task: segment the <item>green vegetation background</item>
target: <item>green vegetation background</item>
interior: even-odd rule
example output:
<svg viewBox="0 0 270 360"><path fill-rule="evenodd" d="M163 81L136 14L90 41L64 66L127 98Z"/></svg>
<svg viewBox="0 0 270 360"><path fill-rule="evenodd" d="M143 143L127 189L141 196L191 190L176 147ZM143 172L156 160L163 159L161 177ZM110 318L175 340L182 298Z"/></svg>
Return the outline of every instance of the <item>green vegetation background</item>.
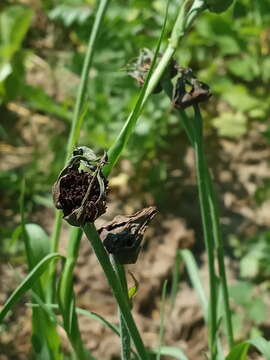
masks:
<svg viewBox="0 0 270 360"><path fill-rule="evenodd" d="M19 245L11 250L10 244L18 235L16 227L19 223L18 200L22 177L27 180L26 205L30 218L35 209L51 206L50 189L63 162L64 152L78 81L95 10L96 0L77 0L5 1L0 3L0 103L1 117L0 130L2 155L0 186L2 195L1 206L4 210L1 216L1 252L7 256L17 254ZM197 20L195 27L185 39L177 53L177 61L183 66L190 66L200 79L209 84L213 92L213 96L209 104L202 106L208 135L239 140L248 135L251 124L266 124L262 135L270 142L269 112L270 108L270 0L237 0L230 10L220 15L206 13ZM85 125L81 137L81 144L100 150L108 148L120 130L136 99L138 92L136 84L126 73L125 66L137 56L141 48L154 48L163 22L166 0L120 0L111 3L97 46L93 68L90 73ZM187 144L167 97L157 94L149 102L125 154L134 166L133 179L136 188L151 194L160 208L166 208L167 195L174 185L168 177L172 166L179 162L179 153ZM239 254L245 254L246 272L252 267L251 278L255 279L260 275L265 279L270 271L265 254L270 248L270 235L268 231L258 233L245 246L235 245ZM35 120L35 114L46 115L50 125L38 128L37 137L27 138L24 132ZM260 204L270 198L270 180L266 178L256 191L254 201ZM247 305L247 297L238 294L248 294L252 283L246 282L233 290L238 303L253 307L252 301ZM260 303L254 311L253 319L264 319L266 309ZM173 21L178 0L170 0L169 20ZM18 109L28 109L23 121L20 115L24 111L12 111ZM176 215L181 206L180 202L175 208Z"/></svg>

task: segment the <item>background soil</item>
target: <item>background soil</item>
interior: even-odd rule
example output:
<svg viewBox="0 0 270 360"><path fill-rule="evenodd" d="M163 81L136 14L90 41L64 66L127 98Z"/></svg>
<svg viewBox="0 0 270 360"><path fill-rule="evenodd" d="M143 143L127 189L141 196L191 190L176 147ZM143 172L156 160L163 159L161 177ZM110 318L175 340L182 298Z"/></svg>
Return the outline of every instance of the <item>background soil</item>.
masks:
<svg viewBox="0 0 270 360"><path fill-rule="evenodd" d="M134 300L133 312L146 344L152 347L158 346L158 335L160 320L160 302L162 287L165 279L169 280L169 291L171 286L172 269L175 259L176 250L183 248L191 248L200 264L200 275L207 290L207 271L199 212L196 203L196 191L192 149L186 146L182 159L183 174L180 189L177 185L179 178L175 179L176 192L180 190L180 197L174 193L168 194L166 209L161 209L147 232L143 250L136 265L128 266L139 282L139 290ZM238 236L245 238L270 225L269 215L270 203L255 207L251 199L256 187L268 175L270 150L258 134L257 123L241 143L212 137L207 138L208 155L220 200L222 195L224 201L221 205L221 219L225 235L236 232ZM175 304L172 310L168 299L166 313L166 345L176 345L181 347L191 359L204 359L207 346L207 336L201 309L195 292L191 287L184 269L181 264L181 279ZM80 255L74 278L78 306L96 312L112 322L117 322L117 310L106 281L86 239L82 239ZM107 213L99 223L112 219L117 214L129 214L152 202L151 194L134 192L132 178L133 168L127 160L122 160L119 171L111 179L110 199ZM30 347L30 320L31 310L24 305L30 299L26 296L1 328L0 339L1 359L27 359ZM119 352L119 344L116 336L96 321L80 316L80 325L86 346L100 359L116 359ZM0 300L2 304L25 272L25 267L13 259L11 264L5 261L1 262L1 285ZM16 162L21 163L21 157L26 161L31 158L32 143L28 147L9 150L9 144L1 144L5 151L2 166L16 166ZM40 122L32 121L33 126L26 122L27 130L21 131L21 136L38 139L32 135L42 136L41 128L48 126L46 117L41 116ZM31 220L40 224L50 233L52 229L53 210L41 210ZM229 280L232 285L238 277L238 263L230 254L230 245L225 244L228 256L226 261ZM10 108L20 119L20 124L24 124L24 116L29 114L15 104L11 104ZM65 254L68 235L68 228L64 226L61 241L61 252ZM174 216L174 206L175 198L180 199L182 210L182 219ZM270 324L266 318L263 330L268 333ZM218 147L219 151L211 152L211 147ZM246 333L252 324L246 323ZM42 146L46 149L46 142L42 140ZM59 329L64 338L64 332Z"/></svg>

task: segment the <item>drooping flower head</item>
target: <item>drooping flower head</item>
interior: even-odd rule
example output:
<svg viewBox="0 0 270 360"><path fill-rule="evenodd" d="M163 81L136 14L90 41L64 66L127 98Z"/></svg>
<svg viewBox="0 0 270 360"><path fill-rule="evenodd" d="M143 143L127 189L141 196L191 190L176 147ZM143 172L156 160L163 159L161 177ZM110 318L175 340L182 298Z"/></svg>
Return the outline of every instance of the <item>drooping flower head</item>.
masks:
<svg viewBox="0 0 270 360"><path fill-rule="evenodd" d="M149 223L157 212L157 208L152 206L141 210L130 216L116 216L113 221L102 227L98 231L105 247L108 252L113 255L120 264L132 264L136 262L140 251L143 237Z"/></svg>

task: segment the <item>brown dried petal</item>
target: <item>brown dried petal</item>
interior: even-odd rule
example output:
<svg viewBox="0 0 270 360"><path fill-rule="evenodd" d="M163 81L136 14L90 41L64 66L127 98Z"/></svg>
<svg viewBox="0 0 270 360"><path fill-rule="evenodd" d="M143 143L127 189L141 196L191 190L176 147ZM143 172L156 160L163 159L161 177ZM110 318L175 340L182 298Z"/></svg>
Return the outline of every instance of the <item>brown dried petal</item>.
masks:
<svg viewBox="0 0 270 360"><path fill-rule="evenodd" d="M136 80L138 84L138 86L143 87L147 76L151 66L152 60L154 56L150 49L141 49L140 54L134 63L127 66L131 69L127 73ZM172 59L168 65L167 70L169 78L172 78L177 74L176 63L174 59ZM155 94L160 93L163 89L160 81L153 90L154 95ZM161 58L161 54L157 56L159 57L157 58Z"/></svg>
<svg viewBox="0 0 270 360"><path fill-rule="evenodd" d="M117 260L122 264L131 264L136 262L141 248L141 243L145 232L150 221L155 215L157 211L155 207L148 207L130 216L116 216L113 221L98 230L101 239L106 249L109 253L114 255Z"/></svg>

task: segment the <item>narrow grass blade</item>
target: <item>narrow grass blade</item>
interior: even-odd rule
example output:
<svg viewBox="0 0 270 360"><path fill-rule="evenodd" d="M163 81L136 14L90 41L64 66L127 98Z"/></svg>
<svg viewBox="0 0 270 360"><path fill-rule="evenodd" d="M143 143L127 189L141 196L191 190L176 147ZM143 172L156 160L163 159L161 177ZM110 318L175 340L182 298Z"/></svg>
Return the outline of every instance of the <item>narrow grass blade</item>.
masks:
<svg viewBox="0 0 270 360"><path fill-rule="evenodd" d="M194 118L195 128L194 148L195 154L195 160L197 180L202 221L205 244L207 252L208 260L209 286L210 297L209 300L209 308L208 315L209 319L208 323L209 331L209 343L210 355L212 359L216 359L217 347L217 293L216 278L217 278L215 266L215 242L213 232L212 220L210 216L211 211L209 201L209 191L206 172L206 165L203 142L203 127L201 118L195 115L195 120Z"/></svg>
<svg viewBox="0 0 270 360"><path fill-rule="evenodd" d="M226 360L247 360L247 355L249 347L249 344L245 342L242 342L242 343L235 345L232 349L229 354L225 359Z"/></svg>
<svg viewBox="0 0 270 360"><path fill-rule="evenodd" d="M92 312L88 310L77 307L76 306L76 310L77 314L87 317L92 320L96 320L109 329L113 331L116 335L120 336L120 331L118 327L114 324L110 322L100 315L94 312ZM33 294L34 299L35 298L37 303L26 303L26 305L32 308L38 307L42 307L48 314L50 316L54 319L55 319L55 315L53 311L52 310L57 310L58 312L59 308L58 304L49 304L45 303L39 298L38 298L36 294ZM58 325L63 325L59 323L58 323Z"/></svg>
<svg viewBox="0 0 270 360"><path fill-rule="evenodd" d="M189 276L190 279L193 287L197 293L203 312L205 319L206 321L207 319L208 307L208 301L204 290L200 279L199 272L196 262L193 255L190 250L185 249L180 252L187 269Z"/></svg>
<svg viewBox="0 0 270 360"><path fill-rule="evenodd" d="M161 352L162 346L164 340L165 326L165 305L167 290L167 280L165 280L163 286L162 291L161 304L160 319L160 323L159 342L159 346L158 348L159 350L157 354L156 360L160 360L161 356Z"/></svg>
<svg viewBox="0 0 270 360"><path fill-rule="evenodd" d="M181 252L178 250L176 254L175 260L173 268L172 281L171 297L170 302L171 302L170 307L171 305L171 311L174 307L176 298L178 291L179 282L180 274L180 265L182 260L181 256Z"/></svg>
<svg viewBox="0 0 270 360"><path fill-rule="evenodd" d="M33 351L37 360L45 357L49 357L55 360L62 360L61 349L61 342L60 337L57 332L56 323L42 308L32 308L32 338ZM20 201L21 223L22 235L24 242L29 271L30 271L42 261L50 252L49 240L47 235L43 229L37 224L25 224L24 207L25 181L23 181ZM37 297L44 301L45 299L46 289L48 282L49 266L32 286L33 293L35 293Z"/></svg>
<svg viewBox="0 0 270 360"><path fill-rule="evenodd" d="M266 360L270 360L270 341L268 341L262 337L256 337L256 338L248 340L247 339L247 343L248 343L253 346L259 351L260 351L263 356L264 356Z"/></svg>
<svg viewBox="0 0 270 360"><path fill-rule="evenodd" d="M191 251L186 249L187 250L181 250L180 253L186 266L189 277L191 281L193 287L197 293L203 312L205 323L207 323L208 319L208 300L201 281L199 273L199 270L194 257ZM220 342L218 338L217 342L218 356L218 360L223 360L224 358L222 347Z"/></svg>
<svg viewBox="0 0 270 360"><path fill-rule="evenodd" d="M175 347L167 346L163 346L159 349L151 349L151 352L154 353L159 353L159 351L161 355L172 357L181 360L189 360L188 358L181 349Z"/></svg>
<svg viewBox="0 0 270 360"><path fill-rule="evenodd" d="M198 106L194 106L195 117L195 121L197 132L196 138L201 139L201 140L195 143L200 147L201 157L201 164L200 168L202 173L201 176L203 178L205 195L206 195L208 203L208 209L210 216L214 242L214 246L216 247L217 258L220 280L224 310L224 314L228 343L230 348L233 346L234 342L233 330L229 300L229 295L227 283L227 279L225 266L224 259L225 258L224 251L224 246L220 226L219 214L217 202L213 184L207 164L206 160L203 154L202 133L202 119L200 110Z"/></svg>
<svg viewBox="0 0 270 360"><path fill-rule="evenodd" d="M21 223L22 235L24 243L26 254L26 256L29 270L30 269L32 269L34 265L31 252L30 240L28 234L26 230L25 221L25 209L24 205L25 189L25 179L23 179L21 186L21 190L19 202L20 207Z"/></svg>
<svg viewBox="0 0 270 360"><path fill-rule="evenodd" d="M27 276L23 281L15 290L8 299L4 305L0 313L0 322L2 322L8 312L21 298L25 293L27 291L31 288L44 272L47 268L48 265L53 261L60 258L64 258L59 254L57 253L53 253L48 255L37 264Z"/></svg>
<svg viewBox="0 0 270 360"><path fill-rule="evenodd" d="M93 312L83 309L77 307L76 310L77 313L85 316L91 319L96 320L111 330L116 334L119 336L120 336L120 331L118 327L112 323L110 322L100 315L94 312Z"/></svg>

